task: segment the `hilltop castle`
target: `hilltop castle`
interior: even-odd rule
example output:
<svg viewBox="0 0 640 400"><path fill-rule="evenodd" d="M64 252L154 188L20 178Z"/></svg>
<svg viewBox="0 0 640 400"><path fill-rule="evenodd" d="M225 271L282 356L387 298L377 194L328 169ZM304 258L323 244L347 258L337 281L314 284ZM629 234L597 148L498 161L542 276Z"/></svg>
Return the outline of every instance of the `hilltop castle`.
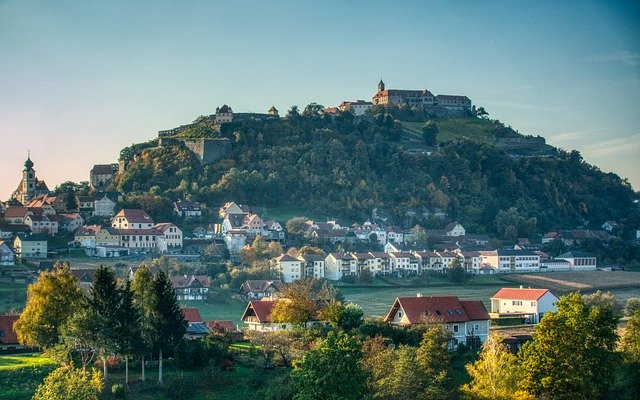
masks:
<svg viewBox="0 0 640 400"><path fill-rule="evenodd" d="M381 105L390 104L397 105L405 103L411 106L422 106L426 108L439 107L451 111L470 111L472 108L471 101L467 96L453 95L433 95L428 89L420 90L410 90L386 89L384 83L381 78L378 84L378 89L376 93L372 98L373 105Z"/></svg>

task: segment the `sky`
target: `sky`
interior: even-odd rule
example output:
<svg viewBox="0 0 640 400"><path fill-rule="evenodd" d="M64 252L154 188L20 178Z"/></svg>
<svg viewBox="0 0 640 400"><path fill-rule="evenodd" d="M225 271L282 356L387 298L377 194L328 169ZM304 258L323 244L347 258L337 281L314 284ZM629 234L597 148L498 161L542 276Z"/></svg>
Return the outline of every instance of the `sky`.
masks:
<svg viewBox="0 0 640 400"><path fill-rule="evenodd" d="M51 190L60 182L88 180L92 165L116 162L121 148L157 137L157 130L169 129L215 112L215 108L227 103L237 112L264 112L274 104L283 114L294 104L302 108L312 102L334 107L344 100L371 99L381 77L389 89L428 89L434 94L464 94L495 118L524 134L544 136L549 144L568 150L578 149L586 161L629 180L636 190L640 190L640 1L588 1L572 2L542 1L401 1L397 2L335 1L196 1L180 2L111 0L107 2L0 0L0 199L7 199L20 181L24 161L30 151L38 178L46 181Z"/></svg>

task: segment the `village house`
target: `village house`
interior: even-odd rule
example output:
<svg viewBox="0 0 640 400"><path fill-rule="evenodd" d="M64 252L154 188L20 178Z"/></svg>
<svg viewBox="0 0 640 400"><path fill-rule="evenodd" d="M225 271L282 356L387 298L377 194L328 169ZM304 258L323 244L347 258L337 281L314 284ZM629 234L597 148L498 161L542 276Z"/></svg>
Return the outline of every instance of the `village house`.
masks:
<svg viewBox="0 0 640 400"><path fill-rule="evenodd" d="M279 291L282 286L282 280L248 280L241 285L241 290L245 299L249 300L267 298L274 298L276 293Z"/></svg>
<svg viewBox="0 0 640 400"><path fill-rule="evenodd" d="M448 236L465 236L466 232L463 226L457 222L452 222L448 224L447 224L445 228L445 234Z"/></svg>
<svg viewBox="0 0 640 400"><path fill-rule="evenodd" d="M161 253L167 253L165 252L173 253L178 251L182 248L183 240L182 230L172 223L159 223L154 225L154 229L160 233L160 236L157 237L160 243L159 242L158 248Z"/></svg>
<svg viewBox="0 0 640 400"><path fill-rule="evenodd" d="M176 213L180 218L189 219L198 219L201 217L202 213L200 204L196 202L192 202L184 200L179 200L176 202L174 202L174 209Z"/></svg>
<svg viewBox="0 0 640 400"><path fill-rule="evenodd" d="M610 233L619 227L618 223L615 221L609 220L605 222L604 222L601 228Z"/></svg>
<svg viewBox="0 0 640 400"><path fill-rule="evenodd" d="M48 246L46 235L29 234L27 235L17 235L13 243L15 256L23 259L42 258L47 258Z"/></svg>
<svg viewBox="0 0 640 400"><path fill-rule="evenodd" d="M153 219L143 210L139 209L122 209L112 218L112 227L119 229L150 229L153 227L154 223Z"/></svg>
<svg viewBox="0 0 640 400"><path fill-rule="evenodd" d="M245 310L241 319L247 326L247 331L277 332L276 331L291 329L291 324L279 323L272 322L270 318L272 310L275 304L275 300L268 300L264 299L259 301L250 301Z"/></svg>
<svg viewBox="0 0 640 400"><path fill-rule="evenodd" d="M74 242L79 246L83 248L95 248L96 244L96 234L100 231L101 227L98 225L90 225L88 226L83 226L77 229L74 234Z"/></svg>
<svg viewBox="0 0 640 400"><path fill-rule="evenodd" d="M205 300L211 286L210 279L205 275L179 275L177 276L170 276L171 285L175 292L178 300Z"/></svg>
<svg viewBox="0 0 640 400"><path fill-rule="evenodd" d="M299 255L298 258L301 262L301 267L304 278L325 278L325 258L318 254L310 254Z"/></svg>
<svg viewBox="0 0 640 400"><path fill-rule="evenodd" d="M415 297L398 297L394 302L384 321L393 325L406 327L430 321L442 323L449 329L453 336L449 348L454 350L460 343L477 348L488 339L489 333L490 317L481 300L460 300L455 296L448 296L430 297L419 294Z"/></svg>
<svg viewBox="0 0 640 400"><path fill-rule="evenodd" d="M82 217L79 213L69 213L65 214L59 214L60 220L58 223L58 230L68 232L75 232L79 227L83 225L84 221Z"/></svg>
<svg viewBox="0 0 640 400"><path fill-rule="evenodd" d="M224 336L229 338L233 343L241 341L244 339L244 335L242 331L230 320L216 320L212 321L207 321L206 325L210 332L215 335L219 335Z"/></svg>
<svg viewBox="0 0 640 400"><path fill-rule="evenodd" d="M181 311L186 322L187 322L187 326L185 334L185 338L189 339L200 338L206 337L210 332L208 327L203 321L201 317L198 309L194 307L182 307Z"/></svg>
<svg viewBox="0 0 640 400"><path fill-rule="evenodd" d="M399 275L413 275L417 274L421 272L419 266L420 266L419 259L411 252L389 252L391 268L393 272Z"/></svg>
<svg viewBox="0 0 640 400"><path fill-rule="evenodd" d="M496 319L508 317L521 317L532 323L537 324L547 312L553 312L557 311L556 303L560 300L553 293L546 289L539 289L521 288L502 288L491 297L491 311L490 315L492 319Z"/></svg>
<svg viewBox="0 0 640 400"><path fill-rule="evenodd" d="M104 193L96 193L93 209L93 216L100 217L113 217L115 213L115 209L117 198L117 194L111 194L106 192Z"/></svg>
<svg viewBox="0 0 640 400"><path fill-rule="evenodd" d="M244 215L245 214L249 214L250 210L249 206L243 205L239 205L234 202L226 202L219 210L219 215L222 220L226 219L229 215L240 214Z"/></svg>
<svg viewBox="0 0 640 400"><path fill-rule="evenodd" d="M14 252L7 242L0 240L0 266L10 266L14 265L14 260L15 256Z"/></svg>
<svg viewBox="0 0 640 400"><path fill-rule="evenodd" d="M19 319L20 315L14 314L8 314L0 315L0 351L6 352L24 348L18 341L17 333L15 331L13 327L16 321Z"/></svg>
<svg viewBox="0 0 640 400"><path fill-rule="evenodd" d="M32 233L37 234L43 234L54 235L58 234L59 224L58 220L55 215L49 216L42 214L37 215L32 213L28 213L24 218L24 224L29 227Z"/></svg>
<svg viewBox="0 0 640 400"><path fill-rule="evenodd" d="M369 252L369 254L373 256L373 265L371 271L374 275L390 275L392 272L392 268L389 254L382 252Z"/></svg>

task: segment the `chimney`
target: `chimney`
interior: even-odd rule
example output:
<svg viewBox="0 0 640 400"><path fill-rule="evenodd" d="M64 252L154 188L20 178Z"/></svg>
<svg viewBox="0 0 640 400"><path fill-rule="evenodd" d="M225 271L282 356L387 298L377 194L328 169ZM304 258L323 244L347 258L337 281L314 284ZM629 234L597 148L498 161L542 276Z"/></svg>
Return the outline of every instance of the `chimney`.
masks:
<svg viewBox="0 0 640 400"><path fill-rule="evenodd" d="M422 295L421 293L417 293L416 296L417 297L419 298L423 296Z"/></svg>
<svg viewBox="0 0 640 400"><path fill-rule="evenodd" d="M521 286L518 288L523 289L523 285L519 285Z"/></svg>

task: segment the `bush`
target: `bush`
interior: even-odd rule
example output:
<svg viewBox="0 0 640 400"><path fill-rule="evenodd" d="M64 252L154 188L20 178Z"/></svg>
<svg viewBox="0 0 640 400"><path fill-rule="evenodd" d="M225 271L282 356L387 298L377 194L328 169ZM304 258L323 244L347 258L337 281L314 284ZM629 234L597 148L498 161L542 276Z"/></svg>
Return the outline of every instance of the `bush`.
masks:
<svg viewBox="0 0 640 400"><path fill-rule="evenodd" d="M126 396L126 392L125 388L123 384L117 383L119 384L116 384L112 385L111 390L112 395L117 398L123 398Z"/></svg>
<svg viewBox="0 0 640 400"><path fill-rule="evenodd" d="M354 275L344 275L341 279L342 282L350 284L355 284L357 281L357 277Z"/></svg>
<svg viewBox="0 0 640 400"><path fill-rule="evenodd" d="M168 380L165 386L165 394L169 399L174 400L183 400L192 398L195 392L195 382L191 379L188 378L183 375L178 375L173 377Z"/></svg>
<svg viewBox="0 0 640 400"><path fill-rule="evenodd" d="M78 399L89 400L98 400L102 387L102 379L100 373L95 370L90 374L89 372L74 368L70 366L64 366L55 370L45 378L44 382L37 388L33 398L35 400L49 400L53 399L60 400L74 400Z"/></svg>

